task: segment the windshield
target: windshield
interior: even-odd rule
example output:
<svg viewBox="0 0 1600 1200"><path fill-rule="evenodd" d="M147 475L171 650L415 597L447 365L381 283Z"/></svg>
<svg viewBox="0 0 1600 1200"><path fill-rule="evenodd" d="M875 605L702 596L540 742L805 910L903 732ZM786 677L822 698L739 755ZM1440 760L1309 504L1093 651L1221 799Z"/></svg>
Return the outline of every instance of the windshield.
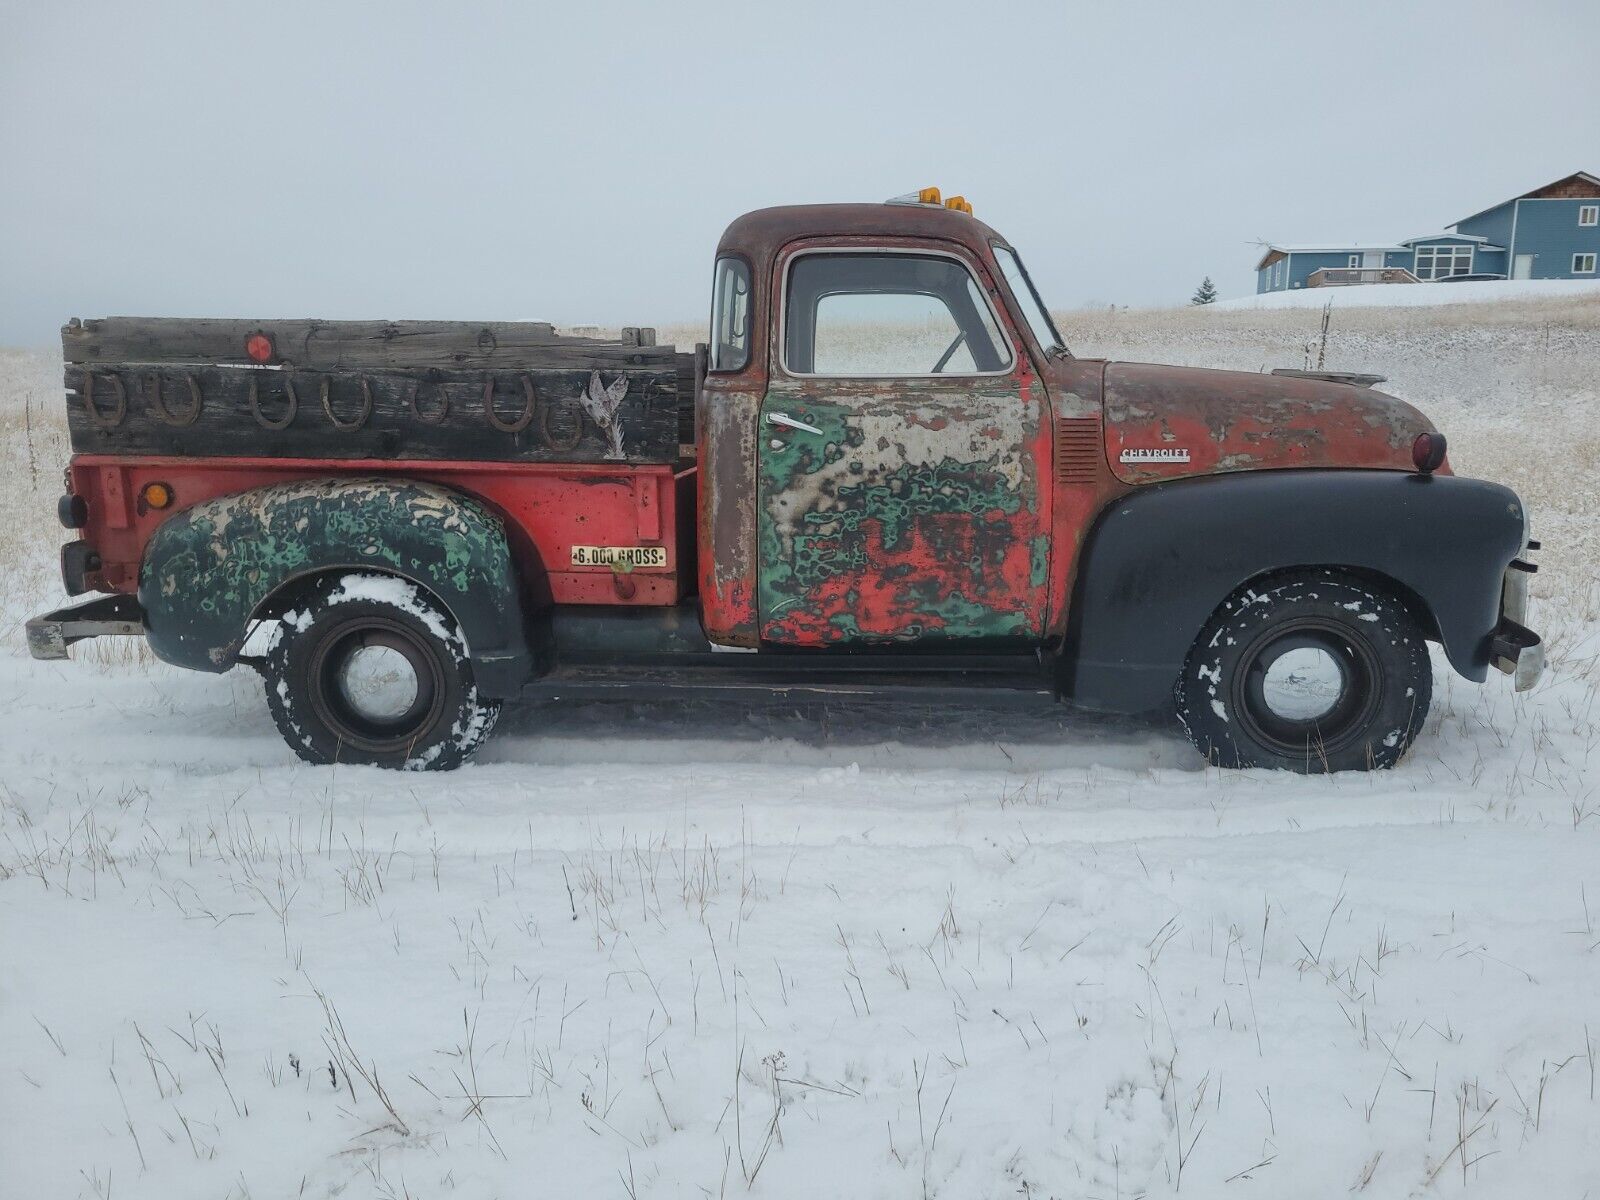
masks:
<svg viewBox="0 0 1600 1200"><path fill-rule="evenodd" d="M1002 272L1036 341L1048 352L1053 350L1066 351L1065 344L1033 286L1031 280L1015 252L1006 246L995 244L993 250Z"/></svg>

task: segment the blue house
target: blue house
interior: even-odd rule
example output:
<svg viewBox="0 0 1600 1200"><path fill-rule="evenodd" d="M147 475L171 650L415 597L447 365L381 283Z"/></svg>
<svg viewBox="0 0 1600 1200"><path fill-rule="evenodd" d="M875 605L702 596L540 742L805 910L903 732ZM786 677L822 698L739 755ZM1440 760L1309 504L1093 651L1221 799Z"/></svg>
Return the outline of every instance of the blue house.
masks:
<svg viewBox="0 0 1600 1200"><path fill-rule="evenodd" d="M1268 245L1257 267L1257 293L1349 284L1430 281L1463 276L1496 279L1577 279L1597 277L1597 259L1600 255L1600 176L1579 172L1456 221L1449 232L1408 239L1391 245Z"/></svg>

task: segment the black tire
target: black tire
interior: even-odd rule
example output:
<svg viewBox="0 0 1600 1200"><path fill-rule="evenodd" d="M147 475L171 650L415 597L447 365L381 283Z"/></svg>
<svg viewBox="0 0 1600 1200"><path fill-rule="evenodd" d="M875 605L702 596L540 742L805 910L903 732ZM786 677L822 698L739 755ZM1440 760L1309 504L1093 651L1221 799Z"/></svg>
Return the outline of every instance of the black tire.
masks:
<svg viewBox="0 0 1600 1200"><path fill-rule="evenodd" d="M302 759L316 764L349 763L412 770L449 770L467 761L489 735L498 719L499 702L481 698L474 681L466 645L451 616L419 586L395 576L355 573L323 580L284 612L262 664L269 708L283 737Z"/></svg>
<svg viewBox="0 0 1600 1200"><path fill-rule="evenodd" d="M1431 702L1431 666L1424 634L1416 619L1396 598L1358 578L1326 569L1282 575L1239 590L1217 610L1196 639L1174 690L1178 713L1193 744L1212 762L1222 766L1279 768L1306 773L1390 768L1401 759L1422 726Z"/></svg>

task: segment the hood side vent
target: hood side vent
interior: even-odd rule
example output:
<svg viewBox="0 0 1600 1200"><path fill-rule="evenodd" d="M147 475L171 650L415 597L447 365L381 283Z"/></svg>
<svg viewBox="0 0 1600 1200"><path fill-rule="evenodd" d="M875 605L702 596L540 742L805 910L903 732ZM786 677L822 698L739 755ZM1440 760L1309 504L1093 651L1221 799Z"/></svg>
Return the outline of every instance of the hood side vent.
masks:
<svg viewBox="0 0 1600 1200"><path fill-rule="evenodd" d="M1056 419L1054 427L1055 453L1055 481L1061 485L1092 485L1097 482L1104 457L1104 445L1100 419L1096 417Z"/></svg>

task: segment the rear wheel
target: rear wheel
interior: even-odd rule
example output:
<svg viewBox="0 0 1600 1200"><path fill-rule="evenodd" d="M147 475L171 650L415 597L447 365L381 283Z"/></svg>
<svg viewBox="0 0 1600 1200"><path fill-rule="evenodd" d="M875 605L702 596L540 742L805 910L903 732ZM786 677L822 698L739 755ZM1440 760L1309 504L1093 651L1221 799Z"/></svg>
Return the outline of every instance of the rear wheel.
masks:
<svg viewBox="0 0 1600 1200"><path fill-rule="evenodd" d="M1195 641L1174 691L1178 712L1193 743L1211 761L1225 766L1282 768L1308 773L1392 767L1403 755L1423 723L1431 700L1431 667L1425 639L1417 621L1397 599L1356 578L1327 570L1282 576L1242 589L1220 607Z"/></svg>
<svg viewBox="0 0 1600 1200"><path fill-rule="evenodd" d="M454 768L469 758L493 729L500 704L479 697L464 642L452 618L425 591L408 581L383 575L350 574L323 582L283 614L263 664L269 708L285 740L304 760L321 764L344 762L414 770Z"/></svg>

